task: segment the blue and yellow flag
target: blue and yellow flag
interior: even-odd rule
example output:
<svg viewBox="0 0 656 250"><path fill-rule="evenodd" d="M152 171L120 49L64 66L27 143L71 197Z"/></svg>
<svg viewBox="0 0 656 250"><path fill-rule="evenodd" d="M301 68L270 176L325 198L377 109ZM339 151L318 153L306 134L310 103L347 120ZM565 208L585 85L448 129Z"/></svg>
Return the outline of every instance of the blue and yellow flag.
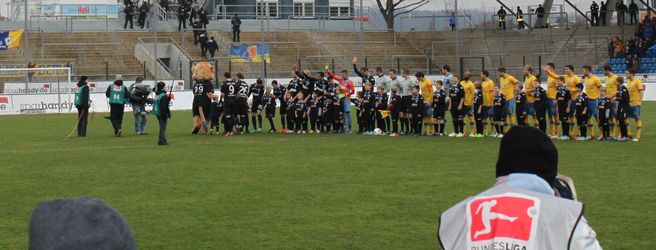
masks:
<svg viewBox="0 0 656 250"><path fill-rule="evenodd" d="M8 31L0 32L0 50L5 50L10 49L19 48L23 34L24 29L19 29L21 30Z"/></svg>
<svg viewBox="0 0 656 250"><path fill-rule="evenodd" d="M267 43L259 44L239 44L241 45L234 44L230 46L230 56L233 62L261 62L266 61L266 63L270 63L270 57L269 48Z"/></svg>

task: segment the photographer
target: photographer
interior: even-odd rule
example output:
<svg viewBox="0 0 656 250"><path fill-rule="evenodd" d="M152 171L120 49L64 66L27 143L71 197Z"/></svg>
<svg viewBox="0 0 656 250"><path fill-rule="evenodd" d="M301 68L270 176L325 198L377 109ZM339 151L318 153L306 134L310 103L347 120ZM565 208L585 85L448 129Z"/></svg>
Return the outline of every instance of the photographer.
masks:
<svg viewBox="0 0 656 250"><path fill-rule="evenodd" d="M145 109L146 100L149 94L150 94L150 90L148 86L142 83L143 81L143 77L137 77L136 82L129 87L129 99L134 113L135 129L137 135L147 135L147 132L145 131L147 120L147 113Z"/></svg>
<svg viewBox="0 0 656 250"><path fill-rule="evenodd" d="M573 200L566 199L574 189L568 188L563 193L558 176L558 153L555 146L546 134L534 127L515 126L502 138L496 168L496 184L491 188L461 202L442 213L438 230L438 239L442 249L477 249L494 244L508 246L513 249L579 249L596 250L601 248L596 239L596 234L583 216L583 204Z"/></svg>

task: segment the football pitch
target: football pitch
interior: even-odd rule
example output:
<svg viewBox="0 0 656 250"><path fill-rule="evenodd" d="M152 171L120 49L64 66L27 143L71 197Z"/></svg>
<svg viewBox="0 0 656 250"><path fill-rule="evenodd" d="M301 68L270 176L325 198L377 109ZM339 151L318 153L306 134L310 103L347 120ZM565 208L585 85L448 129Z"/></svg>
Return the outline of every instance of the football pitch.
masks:
<svg viewBox="0 0 656 250"><path fill-rule="evenodd" d="M26 249L28 244L28 224L32 211L39 201L63 197L93 196L103 200L120 211L128 220L140 249L437 249L437 222L440 213L461 200L484 190L493 185L499 138L381 137L353 135L289 135L264 133L229 137L191 135L191 112L174 112L169 125L169 146L157 146L157 120L149 116L148 136L134 136L132 113L125 113L123 138L114 138L109 120L101 118L107 114L96 114L89 123L88 137L64 139L73 128L76 118L73 114L49 115L0 116L0 249ZM641 142L557 142L560 172L574 179L579 198L585 205L585 214L604 249L651 249L656 245L653 234L656 229L656 154L656 102L646 102L642 107L644 129Z"/></svg>

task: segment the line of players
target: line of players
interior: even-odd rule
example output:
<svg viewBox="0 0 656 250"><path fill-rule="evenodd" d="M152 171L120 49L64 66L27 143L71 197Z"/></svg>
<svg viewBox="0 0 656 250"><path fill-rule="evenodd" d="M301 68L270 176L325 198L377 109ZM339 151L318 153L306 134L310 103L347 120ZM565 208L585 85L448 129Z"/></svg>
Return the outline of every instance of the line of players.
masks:
<svg viewBox="0 0 656 250"><path fill-rule="evenodd" d="M524 83L506 73L505 68L499 68L500 86L496 86L486 70L481 73L481 82L472 83L469 71L461 79L448 73L449 66L445 65L443 70L447 76L443 81L436 81L435 90L429 80L426 87L419 83L426 83L423 73L417 72L416 80L409 78L409 71L404 70L402 76L397 76L395 70L390 70L388 76L370 74L366 67L358 70L354 59L354 70L365 83L355 99L351 97L355 92L346 70L338 77L328 71L328 77L321 71L313 78L308 71L301 73L294 68L293 78L286 87L273 80L272 87L265 87L261 79L251 86L243 81L243 75L238 73L233 80L228 72L221 90L222 98L215 98L210 114L211 130L217 132L221 116L225 127L225 135L233 135L235 124L237 133L248 132L248 114L250 108L253 127L258 131L262 131L262 112L270 123L270 132L278 132L273 121L276 112L276 99L281 103L280 112L282 128L281 133L323 133L327 132L350 133L350 107L354 103L358 120L359 133L373 134L374 128L381 128L382 134L399 135L446 135L446 112L450 111L454 129L448 136L463 138L466 134L465 122L468 118L470 126L470 137L501 136L511 125L528 125L532 117L533 125L548 133L552 138L585 140L595 137L593 121L597 122L600 132L600 139L613 139L624 141L631 137L627 119L632 117L636 122L636 133L633 141L639 141L641 131L640 108L644 87L632 69L627 71L627 86L624 86L624 78L613 75L611 66L605 65L606 84L602 87L600 79L592 74L590 66L583 66L583 83L571 65L566 66L564 75L560 76L554 72L554 66L551 62L543 68L549 75L546 89L542 88L531 67L524 66ZM249 108L248 99L251 95L252 101ZM449 82L458 83L446 87ZM550 126L547 132L547 119ZM376 79L381 83L376 86ZM621 128L616 131L616 124Z"/></svg>

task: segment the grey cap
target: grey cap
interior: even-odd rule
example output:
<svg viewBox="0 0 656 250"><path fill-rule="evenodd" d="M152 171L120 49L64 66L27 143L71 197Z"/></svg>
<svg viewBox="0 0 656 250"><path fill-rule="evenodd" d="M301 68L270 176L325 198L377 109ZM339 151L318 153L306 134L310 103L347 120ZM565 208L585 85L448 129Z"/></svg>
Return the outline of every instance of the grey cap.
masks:
<svg viewBox="0 0 656 250"><path fill-rule="evenodd" d="M127 222L119 212L102 201L91 197L79 197L81 198L58 199L40 202L32 214L29 225L29 249L67 249L74 250L78 249L117 250L130 250L137 249L133 234Z"/></svg>
<svg viewBox="0 0 656 250"><path fill-rule="evenodd" d="M121 74L117 74L115 77L115 80L123 80L122 75Z"/></svg>

